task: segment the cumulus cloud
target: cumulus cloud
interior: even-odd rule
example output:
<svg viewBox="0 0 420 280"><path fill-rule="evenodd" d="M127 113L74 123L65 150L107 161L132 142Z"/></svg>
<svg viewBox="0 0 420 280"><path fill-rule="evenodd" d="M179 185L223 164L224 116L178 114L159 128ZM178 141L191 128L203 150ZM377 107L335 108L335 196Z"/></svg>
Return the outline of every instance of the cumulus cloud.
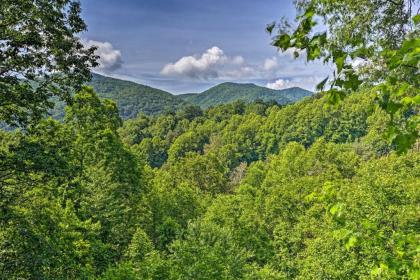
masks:
<svg viewBox="0 0 420 280"><path fill-rule="evenodd" d="M304 52L297 50L289 50L267 58L261 61L250 63L240 55L235 56L226 54L221 48L215 46L198 55L189 56L185 56L174 62L165 65L161 70L161 74L170 77L176 77L182 79L204 81L212 80L225 81L238 81L255 82L268 81L266 86L275 89L281 89L298 86L310 90L315 90L315 85L327 75L328 69L320 63L307 64L305 59ZM301 56L298 60L294 58L294 51L298 51Z"/></svg>
<svg viewBox="0 0 420 280"><path fill-rule="evenodd" d="M271 83L267 83L266 86L268 88L278 90L292 87L297 85L290 80L280 79L277 80Z"/></svg>
<svg viewBox="0 0 420 280"><path fill-rule="evenodd" d="M122 66L122 57L121 52L113 47L111 43L107 42L102 42L91 40L86 40L82 41L83 45L87 47L97 46L95 53L99 58L98 60L99 66L96 67L97 70L105 72L111 72L116 70Z"/></svg>
<svg viewBox="0 0 420 280"><path fill-rule="evenodd" d="M253 67L252 66L242 65L242 66L230 69L221 73L220 78L229 80L230 79L244 79L256 76L258 71Z"/></svg>
<svg viewBox="0 0 420 280"><path fill-rule="evenodd" d="M277 55L266 59L262 63L254 65L247 63L242 56L229 56L220 48L216 46L210 48L200 55L190 56L185 56L173 63L166 64L161 71L162 75L193 79L205 80L214 79L228 80L231 79L239 79L243 80L250 79L272 78L276 76L275 74L280 68L280 66Z"/></svg>
<svg viewBox="0 0 420 280"><path fill-rule="evenodd" d="M224 54L223 50L216 46L214 46L199 56L187 56L183 57L174 63L169 63L161 70L161 74L169 76L180 76L198 79L205 79L216 78L222 76L227 72L222 71L234 68L240 68L244 63L244 58L240 56L230 57Z"/></svg>
<svg viewBox="0 0 420 280"><path fill-rule="evenodd" d="M315 85L319 83L322 79L323 78L312 76L308 76L306 77L299 77L291 79L278 79L272 82L268 82L266 85L267 88L278 90L294 87L299 87L304 88L310 90L315 90Z"/></svg>

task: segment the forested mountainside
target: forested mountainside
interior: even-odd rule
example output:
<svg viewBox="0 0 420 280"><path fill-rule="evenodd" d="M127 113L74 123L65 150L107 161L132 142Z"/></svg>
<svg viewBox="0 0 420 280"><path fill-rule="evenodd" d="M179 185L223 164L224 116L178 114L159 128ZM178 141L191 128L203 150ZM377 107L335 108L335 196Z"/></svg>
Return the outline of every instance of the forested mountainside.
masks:
<svg viewBox="0 0 420 280"><path fill-rule="evenodd" d="M111 101L98 99L91 89L86 89L76 95L63 123L50 119L42 121L31 129L29 138L18 131L1 133L2 171L5 164L13 167L14 172L2 174L2 225L0 237L1 254L0 271L9 278L78 279L83 278L118 279L356 279L378 275L386 279L394 279L404 275L414 278L417 272L416 255L417 241L420 161L419 150L414 148L400 157L382 134L389 117L386 112L372 105L375 89L367 89L351 95L337 106L330 106L326 96L318 95L285 107L260 101L248 104L240 101L203 110L191 105L177 112L156 116L141 115L122 124L115 105ZM21 162L29 153L33 161Z"/></svg>
<svg viewBox="0 0 420 280"><path fill-rule="evenodd" d="M181 99L165 91L133 82L109 77L94 73L92 73L92 79L87 85L92 86L99 97L110 99L116 103L121 117L123 119L128 119L136 117L140 112L148 115L156 115L168 111L174 111L188 104ZM49 113L56 119L63 119L64 115L65 102L60 101L56 97L54 100L55 106Z"/></svg>
<svg viewBox="0 0 420 280"><path fill-rule="evenodd" d="M280 90L275 90L253 84L246 84L234 83L228 82L230 83L223 83L213 87L199 94L187 94L179 95L180 98L193 104L206 108L217 105L224 104L239 100L247 102L251 102L259 99L265 101L274 101L280 104L285 104L292 103L313 94L309 91L296 87Z"/></svg>
<svg viewBox="0 0 420 280"><path fill-rule="evenodd" d="M146 159L151 166L158 167L168 158L177 158L191 151L201 153L214 145L225 143L226 147L220 147L230 158L234 166L244 162L264 159L269 154L277 153L285 144L295 141L307 147L321 137L328 141L341 143L355 141L366 134L369 123L374 121L367 118L372 114L374 106L372 105L373 95L363 92L350 97L339 107L329 106L325 99L318 95L297 103L283 107L258 101L247 106L245 102L240 101L203 110L190 106L174 114L163 115L152 118L142 115L135 119L126 121L120 131L121 136L124 142L142 152L142 157ZM386 153L390 148L376 145L379 151Z"/></svg>
<svg viewBox="0 0 420 280"><path fill-rule="evenodd" d="M128 81L113 78L94 73L92 73L92 80L87 84L93 87L98 96L102 98L107 98L116 102L121 118L125 120L135 118L139 113L143 113L147 115L156 115L167 112L174 112L185 106L193 104L205 108L216 105L229 103L238 100L249 102L259 99L265 101L272 101L281 104L291 103L311 95L311 92L298 88L293 88L282 90L273 90L251 84L246 84L224 83L209 89L200 94L194 94L174 95L168 92L151 87ZM65 103L54 98L56 104L54 109L50 113L55 119L63 119Z"/></svg>
<svg viewBox="0 0 420 280"><path fill-rule="evenodd" d="M107 77L93 73L92 79L89 83L99 95L100 97L110 99L116 102L121 116L124 119L134 118L141 112L150 115L155 115L167 111L175 111L184 105L185 105L185 102L168 92L151 87L128 81Z"/></svg>

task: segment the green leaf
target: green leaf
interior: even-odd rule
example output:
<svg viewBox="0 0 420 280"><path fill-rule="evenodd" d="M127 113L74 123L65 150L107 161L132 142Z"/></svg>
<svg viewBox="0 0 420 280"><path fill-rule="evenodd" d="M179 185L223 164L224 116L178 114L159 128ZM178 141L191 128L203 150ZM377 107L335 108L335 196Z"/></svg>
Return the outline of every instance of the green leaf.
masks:
<svg viewBox="0 0 420 280"><path fill-rule="evenodd" d="M333 61L336 65L337 69L337 71L339 74L342 70L344 66L345 61L348 55L347 53L339 49L337 49L333 51Z"/></svg>
<svg viewBox="0 0 420 280"><path fill-rule="evenodd" d="M266 31L270 34L272 34L273 29L274 30L276 23L274 22L271 23L266 26Z"/></svg>
<svg viewBox="0 0 420 280"><path fill-rule="evenodd" d="M357 242L357 237L353 236L351 236L345 245L346 250L348 251L355 246L356 246Z"/></svg>
<svg viewBox="0 0 420 280"><path fill-rule="evenodd" d="M343 213L343 209L344 207L343 203L336 203L338 204L334 204L329 210L330 214L332 214L335 218L339 218L341 217Z"/></svg>
<svg viewBox="0 0 420 280"><path fill-rule="evenodd" d="M306 18L310 18L313 17L313 16L315 12L314 8L315 7L311 6L308 8L307 9L304 14Z"/></svg>
<svg viewBox="0 0 420 280"><path fill-rule="evenodd" d="M413 97L413 99L412 99L414 103L414 104L419 105L420 103L420 95L415 95L417 96Z"/></svg>
<svg viewBox="0 0 420 280"><path fill-rule="evenodd" d="M385 134L385 135L390 142L393 142L396 137L397 137L398 133L399 133L397 128L393 126L390 126L387 130Z"/></svg>
<svg viewBox="0 0 420 280"><path fill-rule="evenodd" d="M413 19L414 24L417 25L420 23L420 14L418 14L414 16Z"/></svg>
<svg viewBox="0 0 420 280"><path fill-rule="evenodd" d="M359 76L353 71L346 73L346 79L342 84L345 89L350 89L354 91L356 91L362 82L363 81L359 80Z"/></svg>
<svg viewBox="0 0 420 280"><path fill-rule="evenodd" d="M337 105L339 102L343 100L345 96L345 92L335 89L333 89L329 91L329 100L328 98L329 103L333 105Z"/></svg>
<svg viewBox="0 0 420 280"><path fill-rule="evenodd" d="M338 57L335 62L335 63L337 67L337 72L340 73L342 71L343 67L346 57L344 56L340 57Z"/></svg>
<svg viewBox="0 0 420 280"><path fill-rule="evenodd" d="M309 61L314 60L320 57L321 51L318 45L313 45L307 48L307 60Z"/></svg>
<svg viewBox="0 0 420 280"><path fill-rule="evenodd" d="M387 265L382 263L381 263L379 267L376 268L371 271L372 276L379 277L383 274L385 274L389 269Z"/></svg>
<svg viewBox="0 0 420 280"><path fill-rule="evenodd" d="M402 104L391 101L390 101L385 104L385 111L392 115L393 115L404 106Z"/></svg>
<svg viewBox="0 0 420 280"><path fill-rule="evenodd" d="M409 133L403 134L401 133L396 136L393 141L397 148L397 152L398 154L402 154L408 151L416 141L418 136L416 132L411 132L413 133Z"/></svg>
<svg viewBox="0 0 420 280"><path fill-rule="evenodd" d="M286 34L282 34L278 36L274 42L274 46L275 46L283 50L285 50L289 48L290 46L290 42L291 38L290 35Z"/></svg>
<svg viewBox="0 0 420 280"><path fill-rule="evenodd" d="M406 92L410 85L407 83L403 83L400 87L397 92L397 96L403 96Z"/></svg>
<svg viewBox="0 0 420 280"><path fill-rule="evenodd" d="M402 98L401 100L401 104L406 105L404 106L408 106L412 104L413 102L414 104L413 98L411 97L407 97L409 96Z"/></svg>
<svg viewBox="0 0 420 280"><path fill-rule="evenodd" d="M353 59L357 57L364 59L366 59L369 55L369 50L365 48L359 48L354 51L350 53L351 58Z"/></svg>
<svg viewBox="0 0 420 280"><path fill-rule="evenodd" d="M335 205L331 207L330 210L329 210L332 215L335 215L339 210L339 205Z"/></svg>
<svg viewBox="0 0 420 280"><path fill-rule="evenodd" d="M319 91L323 91L325 87L326 82L327 82L329 77L327 75L327 77L318 84L317 83L316 90Z"/></svg>

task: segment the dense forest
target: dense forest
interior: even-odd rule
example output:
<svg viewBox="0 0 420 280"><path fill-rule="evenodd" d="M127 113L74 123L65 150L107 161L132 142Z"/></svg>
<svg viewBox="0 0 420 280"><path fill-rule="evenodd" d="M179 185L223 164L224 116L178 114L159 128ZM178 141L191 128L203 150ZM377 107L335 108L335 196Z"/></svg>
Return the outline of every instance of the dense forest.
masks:
<svg viewBox="0 0 420 280"><path fill-rule="evenodd" d="M252 102L238 101L206 108L190 105L154 115L141 114L123 121L115 101L100 97L88 83L92 67L96 66L94 50L83 48L75 34L86 29L77 1L57 1L3 0L0 7L0 120L17 129L0 132L0 279L319 279L420 279L419 246L420 159L418 135L420 16L411 14L413 1L349 1L296 1L299 13L297 27L286 30L277 23L266 27L273 35L273 45L281 49L299 49L306 52L308 60L322 58L337 65L333 77L322 82L317 93L292 104L256 100ZM62 120L46 117L54 105L54 97L68 103ZM330 33L313 33L314 17L324 18ZM354 69L349 59L353 57L363 57L369 61L365 69ZM365 20L354 29L354 17Z"/></svg>

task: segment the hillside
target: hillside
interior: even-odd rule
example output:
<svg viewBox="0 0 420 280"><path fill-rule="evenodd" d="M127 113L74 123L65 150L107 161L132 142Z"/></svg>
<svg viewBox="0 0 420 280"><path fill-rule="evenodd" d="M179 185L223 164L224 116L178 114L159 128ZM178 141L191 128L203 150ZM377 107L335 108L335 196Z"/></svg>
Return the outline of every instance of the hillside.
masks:
<svg viewBox="0 0 420 280"><path fill-rule="evenodd" d="M108 77L94 73L92 73L92 80L87 84L93 87L98 96L102 98L106 98L115 101L118 107L120 115L122 119L130 119L136 117L139 112L145 113L147 115L156 115L165 111L175 111L187 103L179 98L165 91L158 89L133 82L114 78ZM55 119L62 119L64 116L64 102L56 102L56 106L50 113Z"/></svg>
<svg viewBox="0 0 420 280"><path fill-rule="evenodd" d="M97 74L93 74L90 84L100 97L114 100L117 104L120 114L123 119L127 119L135 117L140 112L150 115L154 115L162 112L166 110L174 110L182 106L185 103L180 99L165 91L133 82L107 77Z"/></svg>
<svg viewBox="0 0 420 280"><path fill-rule="evenodd" d="M275 90L255 85L256 84L248 84L232 83L222 83L203 92L198 94L193 94L191 93L178 96L186 101L200 106L205 108L216 105L229 103L239 99L247 102L251 102L258 99L265 101L275 100L277 103L282 104L292 103L297 101L312 94L311 92L297 87L281 90Z"/></svg>
<svg viewBox="0 0 420 280"><path fill-rule="evenodd" d="M150 116L142 115L126 121L120 129L116 110L102 102L98 103L95 94L85 90L77 94L64 122L45 120L31 130L30 135L0 131L0 155L6 189L3 207L8 215L22 215L22 223L6 223L0 230L0 249L20 253L3 255L7 275L42 275L24 279L67 279L60 270L64 260L76 279L84 279L85 274L94 279L223 279L225 273L235 279L359 279L348 277L358 270L367 280L385 258L389 264L400 262L388 279L397 279L396 274L406 275L415 268L417 237L420 155L417 150L401 155L396 154L391 144L383 138L388 113L372 106L375 96L375 88L350 95L336 106L328 106L328 96L321 94L284 107L269 103L230 103L206 109L194 117L179 111L175 114ZM30 263L27 256L38 256L40 249L54 253L42 255L48 262ZM80 244L86 245L85 256L75 264L72 258L80 252ZM387 251L389 245L404 241L397 251ZM42 237L41 241L30 239L35 233ZM44 267L56 269L60 273L52 274ZM19 270L12 265L18 258ZM65 209L60 204L67 196ZM23 229L32 235L21 234Z"/></svg>
<svg viewBox="0 0 420 280"><path fill-rule="evenodd" d="M274 100L280 104L292 103L297 101L312 94L311 92L297 87L281 90L274 90L252 84L224 83L215 86L201 93L191 93L179 95L172 95L171 93L158 89L133 82L104 76L92 72L92 80L87 84L92 86L99 97L111 99L117 103L120 115L124 119L132 119L140 112L150 115L157 115L165 111L175 111L187 104L193 104L205 108L222 104L230 103L237 100L242 100L248 103L252 102L258 99L265 101L270 101ZM65 104L62 102L56 102L56 107L50 112L53 117L61 120L64 116L64 108Z"/></svg>

